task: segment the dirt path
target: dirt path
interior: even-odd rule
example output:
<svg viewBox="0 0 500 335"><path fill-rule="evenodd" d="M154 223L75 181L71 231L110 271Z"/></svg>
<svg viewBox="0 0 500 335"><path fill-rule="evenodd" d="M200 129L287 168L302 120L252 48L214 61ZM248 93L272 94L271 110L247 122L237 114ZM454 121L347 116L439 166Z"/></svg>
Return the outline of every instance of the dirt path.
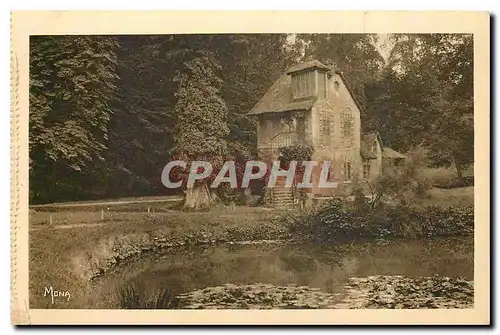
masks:
<svg viewBox="0 0 500 335"><path fill-rule="evenodd" d="M122 215L114 218L107 216L111 214L110 212L105 211L107 217L106 221L98 221L98 217L89 222L82 221L84 222L73 222L69 219L69 223L67 218L59 219L59 223L62 221L66 223L43 224L43 225L39 223L35 225L30 226L30 231L34 231L44 229L73 229L78 228L97 227L110 225L114 225L118 223L122 223L127 222L123 215L127 215L127 211L124 213L117 213ZM132 212L128 213L129 214L135 214L144 215L138 219L143 219L145 215L152 217L166 217L177 211L165 209L160 212L156 212L149 214L144 213ZM92 214L99 214L99 212L91 213ZM54 219L55 222L58 219ZM67 213L65 212L59 212L62 213Z"/></svg>
<svg viewBox="0 0 500 335"><path fill-rule="evenodd" d="M57 203L48 204L34 205L30 206L30 208L34 208L55 207L83 207L94 206L117 205L127 204L146 203L173 202L181 201L183 197L173 196L169 196L167 197L163 197L139 198L127 200L100 201L90 202L79 202Z"/></svg>
<svg viewBox="0 0 500 335"><path fill-rule="evenodd" d="M94 227L104 226L106 225L113 224L113 222L99 222L97 223L85 223L69 224L65 224L49 226L45 226L39 227L41 226L34 227L30 227L30 231L35 231L49 228L52 229L73 229L77 228Z"/></svg>

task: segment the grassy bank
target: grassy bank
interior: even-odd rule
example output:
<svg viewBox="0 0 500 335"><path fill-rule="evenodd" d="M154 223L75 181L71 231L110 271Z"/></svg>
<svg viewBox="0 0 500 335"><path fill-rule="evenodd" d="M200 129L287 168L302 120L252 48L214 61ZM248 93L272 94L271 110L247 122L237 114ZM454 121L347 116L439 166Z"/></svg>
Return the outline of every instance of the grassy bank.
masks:
<svg viewBox="0 0 500 335"><path fill-rule="evenodd" d="M99 293L93 292L88 278L134 255L160 248L172 247L190 244L199 244L237 240L270 239L286 235L287 230L276 222L275 217L282 215L280 211L261 208L239 207L234 212L232 208L221 208L206 212L190 212L172 211L154 214L131 212L107 213L105 220L100 220L101 212L59 212L53 214L53 225L48 224L48 212L35 212L30 214L30 305L34 308L84 308L91 297ZM73 294L69 302L59 298L53 306L50 299L44 296L44 289L51 286L56 290L69 291Z"/></svg>

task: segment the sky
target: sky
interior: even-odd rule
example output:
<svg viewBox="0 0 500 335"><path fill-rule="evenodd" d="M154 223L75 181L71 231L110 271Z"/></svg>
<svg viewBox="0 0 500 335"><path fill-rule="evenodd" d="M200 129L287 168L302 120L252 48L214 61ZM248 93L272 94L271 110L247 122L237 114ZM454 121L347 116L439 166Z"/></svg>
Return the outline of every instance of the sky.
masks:
<svg viewBox="0 0 500 335"><path fill-rule="evenodd" d="M390 52L392 48L393 44L389 39L389 35L387 34L377 34L379 38L379 39L376 44L376 46L379 51L386 61L388 59Z"/></svg>

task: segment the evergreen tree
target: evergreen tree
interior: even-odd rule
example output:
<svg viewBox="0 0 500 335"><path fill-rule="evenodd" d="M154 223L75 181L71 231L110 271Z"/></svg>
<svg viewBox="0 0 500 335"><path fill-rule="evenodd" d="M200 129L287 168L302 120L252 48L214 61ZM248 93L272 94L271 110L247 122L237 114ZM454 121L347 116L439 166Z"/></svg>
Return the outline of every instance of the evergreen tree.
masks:
<svg viewBox="0 0 500 335"><path fill-rule="evenodd" d="M183 71L179 71L175 79L178 84L176 95L177 101L175 105L175 112L177 116L177 121L175 129L175 142L173 150L177 158L186 161L206 161L212 164L214 171L223 164L224 158L229 154L226 139L230 131L227 125L227 107L221 96L222 81L220 77L221 68L213 53L200 51L195 53L194 57L186 62ZM210 204L212 197L207 180L198 182L191 188L187 189L183 208L199 208Z"/></svg>

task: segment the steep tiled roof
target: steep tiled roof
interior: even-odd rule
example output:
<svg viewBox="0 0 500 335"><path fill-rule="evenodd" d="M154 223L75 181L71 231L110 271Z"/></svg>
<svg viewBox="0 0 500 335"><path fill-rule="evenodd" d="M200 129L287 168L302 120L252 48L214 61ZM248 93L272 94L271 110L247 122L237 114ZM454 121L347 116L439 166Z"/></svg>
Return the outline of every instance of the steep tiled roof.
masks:
<svg viewBox="0 0 500 335"><path fill-rule="evenodd" d="M311 69L315 68L316 69L329 70L329 68L318 60L312 60L310 61L304 62L293 66L285 73L290 74L291 74L295 72L299 72L306 69Z"/></svg>
<svg viewBox="0 0 500 335"><path fill-rule="evenodd" d="M313 98L296 101L291 101L291 77L285 74L279 78L275 82L258 102L250 111L248 115L254 115L266 113L273 113L300 110L307 110L311 108L316 100L316 98Z"/></svg>
<svg viewBox="0 0 500 335"><path fill-rule="evenodd" d="M406 156L388 147L384 147L379 133L375 131L363 134L361 141L360 153L363 159L377 159L376 153L372 152L372 146L375 141L379 142L382 152L382 158L391 159L402 159L406 158Z"/></svg>
<svg viewBox="0 0 500 335"><path fill-rule="evenodd" d="M276 80L264 95L249 112L248 115L255 115L269 113L283 112L293 110L306 110L312 107L315 101L315 99L304 100L299 102L291 102L292 98L291 87L291 78L290 73L298 72L307 69L314 68L334 71L340 75L356 105L361 111L362 107L354 95L354 93L342 72L338 69L334 67L330 68L317 60L312 60L307 62L301 63L293 66Z"/></svg>
<svg viewBox="0 0 500 335"><path fill-rule="evenodd" d="M383 158L396 159L402 159L406 158L406 156L390 148L386 147L382 148L382 156Z"/></svg>
<svg viewBox="0 0 500 335"><path fill-rule="evenodd" d="M253 115L272 112L276 112L281 109L289 103L291 99L291 79L289 75L283 74L278 78L268 90L251 110L248 114Z"/></svg>
<svg viewBox="0 0 500 335"><path fill-rule="evenodd" d="M291 102L279 109L278 112L292 111L303 110L309 110L314 104L317 99L315 98L310 98L305 100L295 101Z"/></svg>

